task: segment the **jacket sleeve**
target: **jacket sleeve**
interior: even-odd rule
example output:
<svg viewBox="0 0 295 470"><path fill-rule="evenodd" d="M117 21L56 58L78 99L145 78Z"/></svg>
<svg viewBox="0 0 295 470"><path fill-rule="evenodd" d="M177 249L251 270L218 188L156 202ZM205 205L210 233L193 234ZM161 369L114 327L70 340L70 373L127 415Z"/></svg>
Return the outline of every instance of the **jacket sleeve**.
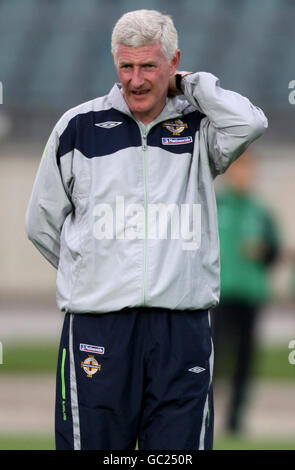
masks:
<svg viewBox="0 0 295 470"><path fill-rule="evenodd" d="M245 97L237 93L220 87L218 78L210 73L204 72L199 72L186 76L182 81L182 88L185 96L189 103L207 117L204 120L204 130L208 148L208 152L212 169L217 174L223 173L233 161L245 151L250 144L262 134L268 126L268 122L262 110L254 105Z"/></svg>
<svg viewBox="0 0 295 470"><path fill-rule="evenodd" d="M33 187L31 196L26 214L26 230L28 237L45 258L56 268L58 267L60 247L60 236L63 224L67 216L72 212L73 208L68 187L69 179L62 175L61 167L58 161L57 155L59 144L59 138L56 126L50 136L44 151Z"/></svg>

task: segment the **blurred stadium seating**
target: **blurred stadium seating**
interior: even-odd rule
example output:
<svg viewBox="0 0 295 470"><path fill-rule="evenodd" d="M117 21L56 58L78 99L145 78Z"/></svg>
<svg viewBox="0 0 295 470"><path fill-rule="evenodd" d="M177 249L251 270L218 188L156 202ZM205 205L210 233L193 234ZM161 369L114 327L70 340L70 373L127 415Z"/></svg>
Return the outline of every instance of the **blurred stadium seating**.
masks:
<svg viewBox="0 0 295 470"><path fill-rule="evenodd" d="M5 111L18 123L19 114L28 116L25 125L19 126L14 138L32 138L32 133L37 129L29 123L35 119L43 121L44 111L53 113L54 118L72 106L106 93L116 78L110 51L110 38L112 27L120 15L128 10L147 7L145 1L115 0L25 0L0 0L0 79L3 83ZM287 115L290 108L288 101L288 83L294 76L294 58L293 47L295 40L294 18L295 14L295 2L291 0L220 0L190 0L176 1L158 0L148 2L148 8L155 8L172 15L180 34L180 47L183 54L182 67L186 69L210 71L221 78L223 87L232 89L248 96L259 106L271 113L281 113L280 120L274 116L274 123L281 123L286 136ZM45 118L43 135L40 127L39 137L43 139L48 130Z"/></svg>
<svg viewBox="0 0 295 470"><path fill-rule="evenodd" d="M19 443L8 444L4 433L35 433L33 447L41 428L44 433L53 432L53 415L55 355L62 316L56 309L54 301L56 272L27 240L24 228L24 216L33 182L43 149L54 124L63 113L73 106L107 93L117 78L110 51L111 31L116 21L124 12L141 8L154 8L172 16L179 32L179 45L182 52L181 70L209 71L220 78L221 86L241 93L265 111L269 121L269 130L253 146L258 161L258 174L255 189L274 211L280 226L286 255L273 276L274 300L264 311L259 328L259 341L263 348L278 348L267 355L267 373L258 377L267 381L258 401L250 410L250 434L274 434L281 439L293 438L288 448L294 448L294 380L289 380L295 366L288 363L288 342L295 337L294 320L295 278L295 220L292 202L295 198L294 119L295 106L289 102L289 82L295 80L294 29L295 0L128 0L0 0L0 80L3 85L3 102L0 106L0 211L3 221L0 233L0 338L4 346L4 363L1 367L3 389L2 394L0 448L21 448ZM44 369L43 357L49 356L34 350L34 343L49 343L51 371ZM23 363L31 374L48 372L48 380L42 389L42 379L24 378ZM226 394L222 388L217 398L217 431L221 420L222 401ZM277 374L278 385L274 388L271 376L276 368ZM33 350L26 351L32 343Z"/></svg>

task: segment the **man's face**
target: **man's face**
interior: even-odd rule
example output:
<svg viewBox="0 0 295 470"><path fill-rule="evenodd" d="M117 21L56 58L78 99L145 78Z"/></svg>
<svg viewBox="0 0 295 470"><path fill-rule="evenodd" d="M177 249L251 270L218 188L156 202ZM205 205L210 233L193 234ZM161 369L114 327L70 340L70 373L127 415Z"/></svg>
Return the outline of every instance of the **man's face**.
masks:
<svg viewBox="0 0 295 470"><path fill-rule="evenodd" d="M147 124L155 119L161 112L165 106L169 82L169 78L176 72L180 57L180 51L178 51L170 64L162 52L160 43L141 46L136 48L119 44L115 64L121 84L122 84L124 96L130 110L138 119Z"/></svg>
<svg viewBox="0 0 295 470"><path fill-rule="evenodd" d="M225 178L230 185L236 190L241 193L246 193L250 192L253 187L255 183L255 161L249 152L246 152L241 156L230 166L225 174Z"/></svg>

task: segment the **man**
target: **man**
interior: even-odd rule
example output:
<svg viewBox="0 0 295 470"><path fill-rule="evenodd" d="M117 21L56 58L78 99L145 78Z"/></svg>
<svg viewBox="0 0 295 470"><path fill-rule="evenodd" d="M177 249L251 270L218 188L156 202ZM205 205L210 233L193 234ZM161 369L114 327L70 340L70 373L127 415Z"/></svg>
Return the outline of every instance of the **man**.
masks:
<svg viewBox="0 0 295 470"><path fill-rule="evenodd" d="M115 84L108 95L83 104L67 112L56 125L49 139L33 190L27 216L28 236L47 259L57 268L57 304L66 313L59 354L56 399L56 445L58 449L134 449L137 439L139 449L211 449L213 445L213 419L212 378L213 356L209 310L219 302L219 257L216 206L213 185L214 177L225 170L268 125L262 111L239 94L219 88L218 79L209 73L176 73L180 59L175 28L170 18L156 11L141 10L127 13L117 22L112 35L112 53L121 84Z"/></svg>
<svg viewBox="0 0 295 470"><path fill-rule="evenodd" d="M261 308L270 298L270 286L269 279L270 269L277 260L280 251L278 231L276 221L268 208L258 197L255 193L255 157L248 150L235 162L231 165L225 176L225 185L218 195L217 201L220 243L221 265L221 293L219 306L214 310L213 323L215 353L217 361L215 363L215 376L225 373L226 367L230 366L229 382L230 390L225 419L226 430L231 433L240 433L243 429L244 419L248 393L248 386L251 382L253 361L256 351L255 337L257 321Z"/></svg>

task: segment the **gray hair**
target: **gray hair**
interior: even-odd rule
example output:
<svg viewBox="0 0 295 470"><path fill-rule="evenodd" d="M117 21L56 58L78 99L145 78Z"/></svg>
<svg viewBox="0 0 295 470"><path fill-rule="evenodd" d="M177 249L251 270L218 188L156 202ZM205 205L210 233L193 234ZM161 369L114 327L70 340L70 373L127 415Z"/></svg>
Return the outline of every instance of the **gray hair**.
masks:
<svg viewBox="0 0 295 470"><path fill-rule="evenodd" d="M171 17L163 14L155 10L145 10L143 9L129 12L123 15L117 22L113 29L111 45L115 60L117 55L117 49L119 44L134 47L138 47L149 44L153 44L159 42L162 44L162 51L164 55L169 62L173 59L178 48L178 34Z"/></svg>

